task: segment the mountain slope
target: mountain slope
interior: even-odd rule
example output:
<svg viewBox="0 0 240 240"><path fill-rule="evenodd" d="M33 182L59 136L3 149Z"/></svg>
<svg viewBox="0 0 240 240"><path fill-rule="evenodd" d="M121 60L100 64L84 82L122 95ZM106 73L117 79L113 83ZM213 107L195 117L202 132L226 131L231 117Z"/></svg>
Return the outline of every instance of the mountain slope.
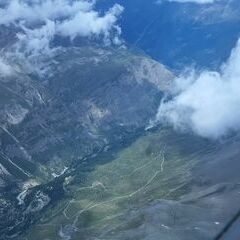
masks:
<svg viewBox="0 0 240 240"><path fill-rule="evenodd" d="M26 70L24 63L13 61L12 66L12 73L7 76L2 76L0 84L1 98L1 117L0 121L1 151L0 159L1 167L1 197L4 202L1 216L5 218L8 216L9 221L2 225L1 235L5 236L8 232L15 233L19 227L25 225L34 212L32 220L37 216L36 212L40 211L49 204L50 199L45 195L41 195L37 190L43 184L48 182L81 163L83 157L96 152L114 143L126 140L136 133L140 129L144 129L155 114L160 100L163 94L169 92L173 74L162 65L144 56L122 49L91 47L73 48L58 48L54 53L54 57L44 59L44 65L48 69L41 75L30 73ZM38 199L42 199L40 205L29 200L24 203L24 199L34 199L34 195ZM40 185L30 192L25 191L30 187Z"/></svg>

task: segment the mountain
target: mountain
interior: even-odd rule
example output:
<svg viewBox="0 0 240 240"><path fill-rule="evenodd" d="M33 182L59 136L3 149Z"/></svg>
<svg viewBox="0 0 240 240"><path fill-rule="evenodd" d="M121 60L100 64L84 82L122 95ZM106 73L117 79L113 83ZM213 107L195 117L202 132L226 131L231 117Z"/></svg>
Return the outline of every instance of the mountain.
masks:
<svg viewBox="0 0 240 240"><path fill-rule="evenodd" d="M28 214L24 214L30 206L19 207L19 194L28 186L48 183L75 165L81 164L82 158L115 144L127 140L139 130L145 128L156 113L161 96L170 90L173 74L162 65L146 56L137 54L125 49L102 48L101 47L73 47L57 49L53 57L44 59L44 64L48 66L43 76L28 73L18 61L11 64L15 71L11 76L1 77L0 89L1 95L1 132L1 196L3 203L2 211L6 213L1 215L2 237L9 232L14 232L22 218L27 218ZM42 207L36 206L39 210L30 211L40 211ZM8 215L9 222L4 221ZM5 226L11 226L10 230Z"/></svg>
<svg viewBox="0 0 240 240"><path fill-rule="evenodd" d="M239 116L239 68L240 44L236 43L239 36L239 0L218 0L210 4L182 3L178 1L133 0L85 1L54 0L36 1L22 0L9 2L0 0L0 224L0 240L159 240L196 240L225 239L226 228L239 210L240 191L239 160L240 153Z"/></svg>

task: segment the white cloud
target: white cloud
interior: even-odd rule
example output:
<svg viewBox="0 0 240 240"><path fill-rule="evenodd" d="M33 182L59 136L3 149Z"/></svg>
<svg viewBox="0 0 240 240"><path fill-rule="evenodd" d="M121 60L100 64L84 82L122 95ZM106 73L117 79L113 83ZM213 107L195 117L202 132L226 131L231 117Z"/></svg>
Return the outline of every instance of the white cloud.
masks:
<svg viewBox="0 0 240 240"><path fill-rule="evenodd" d="M6 25L23 20L27 23L32 23L42 21L44 21L48 19L53 20L61 19L61 18L73 16L79 12L84 12L91 11L95 2L91 2L82 0L75 1L63 0L31 0L33 1L27 0L12 0L5 4L4 8L0 9L0 13L1 17L0 20L0 24L4 24Z"/></svg>
<svg viewBox="0 0 240 240"><path fill-rule="evenodd" d="M10 76L12 74L13 70L11 66L7 63L6 62L3 58L0 57L0 77L3 76L3 77Z"/></svg>
<svg viewBox="0 0 240 240"><path fill-rule="evenodd" d="M230 58L225 64L223 64L219 72L208 71L206 70L198 73L194 70L177 78L175 82L176 83L175 96L170 100L161 103L157 116L157 121L166 121L171 124L177 129L185 130L190 129L197 134L201 136L216 139L227 135L232 132L240 130L240 39L235 47L232 51Z"/></svg>
<svg viewBox="0 0 240 240"><path fill-rule="evenodd" d="M22 52L26 56L36 56L40 54L49 53L50 51L50 43L52 39L53 39L56 32L56 29L55 22L51 21L52 20L47 20L46 23L39 28L33 29L29 29L22 26L22 28L24 31L24 33L19 33L18 32L17 37L20 41L16 44L17 52Z"/></svg>
<svg viewBox="0 0 240 240"><path fill-rule="evenodd" d="M105 38L109 38L110 33L113 28L118 31L119 28L115 25L118 16L122 13L123 9L123 7L117 4L115 4L104 16L100 16L98 12L94 11L80 12L76 14L73 18L65 20L60 24L57 25L57 33L63 36L71 36L69 37L74 38L77 36L81 36L85 37L94 35L97 36L102 34Z"/></svg>
<svg viewBox="0 0 240 240"><path fill-rule="evenodd" d="M56 35L66 37L72 40L77 37L93 38L103 40L104 44L121 44L120 33L121 35L121 29L117 24L118 16L123 12L123 7L117 4L116 4L105 13L101 13L95 10L96 0L12 0L10 1L0 0L0 25L15 25L18 29L22 29L17 33L17 38L18 40L12 50L13 52L8 54L8 56L16 56L26 60L25 64L29 64L29 66L35 62L37 67L39 59L35 56L43 57L44 55L49 56L54 49L51 48L52 41Z"/></svg>
<svg viewBox="0 0 240 240"><path fill-rule="evenodd" d="M31 52L36 53L39 49L41 53L45 50L48 50L51 41L56 34L73 39L78 36L83 37L99 37L103 39L108 43L112 42L116 42L116 38L118 38L121 31L117 24L118 16L123 12L123 7L117 4L114 5L110 10L103 14L101 14L94 9L95 5L95 1L79 0L13 0L3 4L2 8L0 8L0 25L8 25L12 24L16 25L22 29L21 33L18 33L19 43L18 49L23 49L27 47L28 54Z"/></svg>

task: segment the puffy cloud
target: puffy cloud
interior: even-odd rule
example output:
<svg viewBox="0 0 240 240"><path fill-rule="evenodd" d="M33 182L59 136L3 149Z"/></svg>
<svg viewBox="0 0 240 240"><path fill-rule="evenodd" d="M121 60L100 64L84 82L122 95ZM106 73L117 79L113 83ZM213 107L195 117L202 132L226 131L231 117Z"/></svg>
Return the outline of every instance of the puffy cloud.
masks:
<svg viewBox="0 0 240 240"><path fill-rule="evenodd" d="M12 0L7 3L3 4L3 6L0 10L1 19L0 20L0 24L4 24L6 25L23 20L27 23L32 23L42 21L44 21L48 19L53 20L62 19L60 18L70 17L80 12L84 12L91 11L95 2L83 1L84 0L79 1L59 0L17 0Z"/></svg>
<svg viewBox="0 0 240 240"><path fill-rule="evenodd" d="M105 43L116 42L121 32L117 22L118 16L123 12L123 7L117 4L114 5L110 10L103 14L101 14L94 9L95 1L79 0L14 0L7 2L3 1L0 10L0 25L9 25L13 24L21 29L21 32L17 35L19 40L17 49L26 50L26 54L35 53L39 50L41 54L45 50L49 50L49 46L55 35L59 35L73 39L78 36L83 37L99 37L104 39Z"/></svg>
<svg viewBox="0 0 240 240"><path fill-rule="evenodd" d="M33 29L29 29L22 26L22 28L24 31L24 33L19 33L18 32L17 37L20 41L16 44L17 52L22 52L26 56L35 56L40 54L49 53L50 51L50 43L52 39L53 39L56 32L56 27L54 22L47 19L46 23L39 28Z"/></svg>
<svg viewBox="0 0 240 240"><path fill-rule="evenodd" d="M46 69L42 65L42 60L45 56L49 56L54 52L53 41L56 36L60 36L69 38L72 40L77 37L93 38L103 41L104 44L121 44L120 33L121 35L121 29L117 24L118 16L123 12L123 7L117 4L116 4L105 13L101 13L95 10L96 0L12 0L10 1L0 0L0 25L13 26L18 29L17 36L17 42L5 56L16 58L20 58L25 67L39 73L43 73Z"/></svg>
<svg viewBox="0 0 240 240"><path fill-rule="evenodd" d="M10 76L12 74L13 70L11 66L7 63L6 62L3 58L0 57L0 77L3 76L3 77Z"/></svg>
<svg viewBox="0 0 240 240"><path fill-rule="evenodd" d="M156 117L157 121L166 122L170 123L177 129L186 130L190 129L197 134L204 137L217 139L227 135L232 132L240 130L240 39L235 47L232 51L230 58L225 64L223 64L219 72L209 71L206 70L198 73L194 70L189 71L176 79L175 95L172 99L163 101L160 106Z"/></svg>
<svg viewBox="0 0 240 240"><path fill-rule="evenodd" d="M76 14L73 18L65 20L61 23L57 25L57 33L64 36L71 36L69 37L74 38L77 36L83 36L85 37L93 35L100 35L102 34L105 38L109 38L110 32L114 25L114 29L120 34L119 27L115 26L116 20L117 22L117 17L122 13L123 9L123 7L117 4L116 4L103 16L99 16L99 13L95 11L80 12Z"/></svg>

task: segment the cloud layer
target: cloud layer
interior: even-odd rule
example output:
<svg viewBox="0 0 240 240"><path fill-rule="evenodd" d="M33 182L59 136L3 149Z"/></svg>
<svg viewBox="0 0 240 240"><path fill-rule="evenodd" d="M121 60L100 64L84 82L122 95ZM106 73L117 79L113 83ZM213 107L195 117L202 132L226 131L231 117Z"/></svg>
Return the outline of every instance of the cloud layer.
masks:
<svg viewBox="0 0 240 240"><path fill-rule="evenodd" d="M6 77L11 75L13 71L10 65L6 63L4 59L0 57L0 77Z"/></svg>
<svg viewBox="0 0 240 240"><path fill-rule="evenodd" d="M5 4L0 9L0 25L7 25L14 24L22 28L25 33L30 33L25 29L32 28L41 30L44 27L51 27L50 31L56 34L68 37L72 39L77 36L88 37L101 35L109 38L111 31L115 29L119 34L119 28L116 24L117 18L123 10L122 6L115 4L109 11L102 15L98 12L94 10L95 1L79 0L27 0L13 0Z"/></svg>
<svg viewBox="0 0 240 240"><path fill-rule="evenodd" d="M161 102L157 116L157 121L170 123L177 129L186 130L190 129L197 134L204 137L217 139L227 135L232 132L240 130L240 49L240 39L236 46L232 51L231 55L227 62L223 64L219 72L205 71L198 73L194 70L189 71L176 79L175 95L171 100Z"/></svg>
<svg viewBox="0 0 240 240"><path fill-rule="evenodd" d="M32 64L38 60L39 57L51 55L52 49L52 43L55 37L58 36L64 37L73 40L77 37L81 37L95 39L103 41L104 44L120 44L121 42L120 38L121 30L117 24L118 16L123 12L123 7L117 4L116 4L105 13L99 13L95 8L96 0L12 0L10 1L0 0L0 25L12 27L14 26L17 30L17 42L6 56L18 57L25 61ZM38 67L39 63L34 64L37 66ZM30 66L30 68L34 68L34 66Z"/></svg>
<svg viewBox="0 0 240 240"><path fill-rule="evenodd" d="M113 40L115 43L120 33L120 29L116 23L118 17L124 9L120 5L116 4L108 11L104 14L101 14L94 9L95 1L77 0L28 0L13 0L6 3L2 2L2 8L0 8L0 25L9 25L13 24L22 30L18 35L18 39L22 45L21 47L29 45L29 49L26 51L33 52L39 50L49 49L49 44L55 35L59 35L73 39L78 36L83 37L93 37L97 38L100 37L104 39L105 43L109 43ZM25 44L27 40L29 44Z"/></svg>

